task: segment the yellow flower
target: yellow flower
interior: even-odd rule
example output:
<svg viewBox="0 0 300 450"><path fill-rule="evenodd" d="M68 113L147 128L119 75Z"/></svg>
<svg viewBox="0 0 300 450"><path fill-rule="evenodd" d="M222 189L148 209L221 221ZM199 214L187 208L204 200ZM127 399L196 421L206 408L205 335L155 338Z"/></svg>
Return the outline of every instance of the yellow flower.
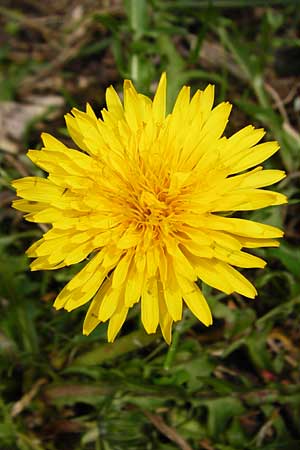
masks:
<svg viewBox="0 0 300 450"><path fill-rule="evenodd" d="M196 280L200 280L228 294L235 292L252 299L257 293L253 285L232 266L244 268L263 268L266 264L263 260L241 249L279 245L275 238L282 237L282 232L274 227L243 219L224 216L224 212L252 210L285 203L287 198L280 193L259 189L281 180L286 175L281 170L265 170L259 165L279 149L277 142L258 143L264 135L264 130L247 126L228 138L222 137L232 106L225 102L213 108L214 87L210 85L203 91L198 90L190 100L190 87L184 86L178 96L171 114L166 116L166 77L163 73L153 100L137 92L129 80L124 81L124 107L113 87L109 87L106 92L107 109L102 109L102 118L98 118L88 104L85 113L75 109L65 117L70 136L82 151L69 148L49 134L41 134L45 146L40 150L29 150L28 155L33 162L49 173L48 178L28 177L12 182L20 199L14 202L14 207L26 213L26 220L51 224L52 228L27 250L28 256L36 258L31 265L32 270L61 268L88 259L87 265L63 288L53 306L70 311L92 300L83 325L83 333L88 334L101 322L109 321L108 340L113 341L125 320L129 309L139 301L141 305L141 319L147 333L154 333L159 324L165 340L170 344L172 323L182 318L183 301L197 318L208 327L212 322L211 312Z"/></svg>

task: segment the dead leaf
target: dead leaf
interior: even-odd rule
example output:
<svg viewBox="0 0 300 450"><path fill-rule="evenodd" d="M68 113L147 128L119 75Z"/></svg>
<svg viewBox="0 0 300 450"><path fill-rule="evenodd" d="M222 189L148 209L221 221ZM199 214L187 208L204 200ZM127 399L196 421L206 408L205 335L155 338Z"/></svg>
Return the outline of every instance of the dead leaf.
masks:
<svg viewBox="0 0 300 450"><path fill-rule="evenodd" d="M18 145L23 136L26 129L33 120L39 116L46 114L49 108L58 108L62 106L64 102L63 98L59 96L48 96L44 97L36 96L32 96L28 98L28 103L24 104L10 101L0 102L0 149L9 153L17 153L18 149Z"/></svg>
<svg viewBox="0 0 300 450"><path fill-rule="evenodd" d="M21 399L14 404L11 411L11 417L15 417L19 414L30 404L32 400L37 394L41 386L48 382L45 378L40 378L42 379L37 380L32 387L29 392L22 396Z"/></svg>
<svg viewBox="0 0 300 450"><path fill-rule="evenodd" d="M172 427L166 424L161 416L156 414L153 414L147 411L143 411L144 414L155 427L165 436L169 439L177 444L180 449L185 450L193 450L183 437L179 435L177 431Z"/></svg>

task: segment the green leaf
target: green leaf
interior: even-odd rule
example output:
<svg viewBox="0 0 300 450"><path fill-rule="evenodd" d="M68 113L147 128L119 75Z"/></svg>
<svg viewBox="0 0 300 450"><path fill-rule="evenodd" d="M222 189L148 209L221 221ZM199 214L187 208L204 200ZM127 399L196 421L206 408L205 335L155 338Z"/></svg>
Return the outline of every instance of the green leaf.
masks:
<svg viewBox="0 0 300 450"><path fill-rule="evenodd" d="M212 437L218 436L225 431L231 419L238 416L244 412L244 408L242 404L238 399L231 397L224 397L206 401L205 404L208 410L208 419L207 423L208 429L208 434Z"/></svg>
<svg viewBox="0 0 300 450"><path fill-rule="evenodd" d="M147 335L144 330L139 330L131 333L125 336L120 337L113 343L98 344L96 348L85 353L76 358L71 366L84 366L97 365L101 364L106 361L111 360L120 356L147 346L157 339L157 335Z"/></svg>
<svg viewBox="0 0 300 450"><path fill-rule="evenodd" d="M284 265L296 278L300 279L300 248L292 246L285 242L283 242L279 248L273 249L269 249L269 254L279 259Z"/></svg>

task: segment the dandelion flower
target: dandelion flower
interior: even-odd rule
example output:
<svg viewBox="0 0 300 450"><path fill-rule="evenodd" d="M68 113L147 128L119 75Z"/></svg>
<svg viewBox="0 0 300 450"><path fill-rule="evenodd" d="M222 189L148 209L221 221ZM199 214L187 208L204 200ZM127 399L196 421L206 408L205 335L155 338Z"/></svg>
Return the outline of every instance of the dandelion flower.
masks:
<svg viewBox="0 0 300 450"><path fill-rule="evenodd" d="M163 73L153 100L137 92L129 79L124 81L124 100L122 104L114 88L110 86L106 92L107 109L103 109L99 119L88 104L85 112L74 109L66 117L68 132L80 150L69 148L49 134L42 134L44 146L41 150L29 150L28 157L38 166L49 173L48 178L28 177L12 182L20 199L14 201L14 207L26 213L25 218L29 221L50 224L51 228L27 250L28 256L35 258L31 265L32 270L50 270L72 265L86 260L86 264L63 289L55 300L54 308L70 311L90 301L82 332L88 335L99 323L108 321L108 340L113 341L125 321L129 309L140 301L141 321L147 333L155 333L159 324L166 343L170 343L172 324L182 318L183 302L206 327L212 323L211 311L198 285L199 280L227 294L235 292L252 299L257 293L255 288L236 268L263 268L266 262L242 249L276 246L283 233L275 227L239 218L228 217L228 212L252 210L285 203L287 198L279 193L261 189L282 179L286 175L281 170L263 170L260 164L279 149L277 142L257 143L264 137L265 131L248 125L230 137L222 136L232 107L226 101L213 108L214 87L210 85L203 91L199 90L190 99L190 89L187 85L181 89L171 113L166 115L166 77Z"/></svg>

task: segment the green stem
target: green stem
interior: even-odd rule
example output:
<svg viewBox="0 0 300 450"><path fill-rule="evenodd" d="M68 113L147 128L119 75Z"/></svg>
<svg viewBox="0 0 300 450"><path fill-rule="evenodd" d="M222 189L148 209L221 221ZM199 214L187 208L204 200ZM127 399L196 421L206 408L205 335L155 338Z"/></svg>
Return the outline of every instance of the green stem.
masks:
<svg viewBox="0 0 300 450"><path fill-rule="evenodd" d="M182 317L181 321L176 324L175 329L173 336L172 342L167 353L164 364L164 369L168 371L171 367L175 358L179 342L179 339L183 333L184 333L194 326L199 320L192 314L188 308L185 308Z"/></svg>
<svg viewBox="0 0 300 450"><path fill-rule="evenodd" d="M132 38L133 44L138 42L143 36L146 28L147 10L147 0L128 0L126 3L127 9L127 13L131 30L132 30ZM136 51L132 53L130 61L130 75L132 80L138 89L142 87L141 64L140 54Z"/></svg>
<svg viewBox="0 0 300 450"><path fill-rule="evenodd" d="M171 344L167 353L166 358L164 364L164 369L166 370L170 370L172 364L175 357L178 345L179 339L181 332L180 327L181 323L179 323L173 335L172 343Z"/></svg>
<svg viewBox="0 0 300 450"><path fill-rule="evenodd" d="M187 326L186 320L188 313L186 309L183 313L183 316L181 320L176 326L173 336L172 342L167 353L164 364L164 369L169 371L171 367L173 362L176 355L177 350L180 336L186 330Z"/></svg>

